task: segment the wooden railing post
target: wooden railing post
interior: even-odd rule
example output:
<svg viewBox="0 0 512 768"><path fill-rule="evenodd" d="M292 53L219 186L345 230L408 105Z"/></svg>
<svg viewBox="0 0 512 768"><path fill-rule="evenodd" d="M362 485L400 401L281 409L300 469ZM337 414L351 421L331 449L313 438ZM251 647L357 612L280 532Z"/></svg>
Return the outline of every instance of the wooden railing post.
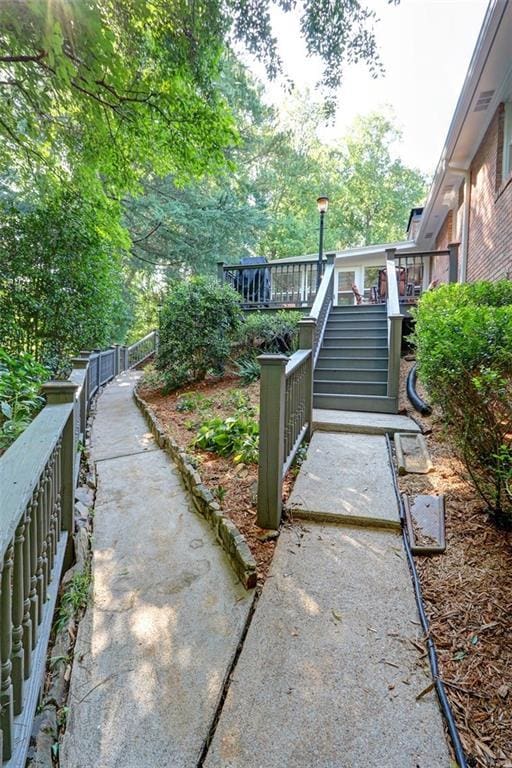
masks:
<svg viewBox="0 0 512 768"><path fill-rule="evenodd" d="M128 348L125 344L120 348L121 372L127 371L128 367Z"/></svg>
<svg viewBox="0 0 512 768"><path fill-rule="evenodd" d="M314 368L314 343L316 327L316 322L314 318L303 318L299 323L299 349L311 349L312 353L307 363L306 379L305 408L305 420L308 424L308 430L305 439L310 440L312 433L313 411L313 390Z"/></svg>
<svg viewBox="0 0 512 768"><path fill-rule="evenodd" d="M72 563L73 555L74 511L75 485L75 465L76 455L74 409L72 409L63 431L61 449L61 528L68 533L67 547L64 562L64 569L69 568ZM68 381L51 381L43 386L42 391L46 396L48 407L58 404L74 402L78 385Z"/></svg>
<svg viewBox="0 0 512 768"><path fill-rule="evenodd" d="M326 259L327 265L332 264L334 264L336 253L327 253L326 255Z"/></svg>
<svg viewBox="0 0 512 768"><path fill-rule="evenodd" d="M389 350L388 369L387 392L387 397L398 398L400 371L401 341L402 337L402 327L403 315L395 315L389 317L390 326L389 335Z"/></svg>
<svg viewBox="0 0 512 768"><path fill-rule="evenodd" d="M121 371L121 355L120 350L121 348L119 344L114 344L115 354L114 362L114 366L115 376L119 375Z"/></svg>
<svg viewBox="0 0 512 768"><path fill-rule="evenodd" d="M285 369L288 359L283 355L262 355L257 358L261 366L260 397L258 491L257 524L264 529L277 529L280 523L282 504L282 479L284 456L285 401Z"/></svg>
<svg viewBox="0 0 512 768"><path fill-rule="evenodd" d="M217 261L217 277L220 283L224 283L224 263L223 261L219 261L218 263Z"/></svg>
<svg viewBox="0 0 512 768"><path fill-rule="evenodd" d="M86 373L83 380L80 396L80 431L85 440L87 417L88 391L88 377ZM81 357L71 358L72 368L80 370L86 370L89 363L88 359Z"/></svg>
<svg viewBox="0 0 512 768"><path fill-rule="evenodd" d="M449 257L449 266L448 283L456 283L458 280L458 257L459 243L453 243L448 245Z"/></svg>

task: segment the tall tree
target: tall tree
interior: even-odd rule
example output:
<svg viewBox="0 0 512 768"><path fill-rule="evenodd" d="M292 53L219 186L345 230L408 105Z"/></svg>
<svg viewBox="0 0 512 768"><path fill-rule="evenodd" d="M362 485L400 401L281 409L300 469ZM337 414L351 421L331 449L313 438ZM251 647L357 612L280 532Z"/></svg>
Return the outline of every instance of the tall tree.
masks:
<svg viewBox="0 0 512 768"><path fill-rule="evenodd" d="M355 120L348 134L329 154L331 173L332 205L329 212L328 245L337 248L403 240L408 216L411 208L421 203L426 193L426 179L419 171L406 167L397 155L397 149L401 135L394 123L392 114L375 112Z"/></svg>

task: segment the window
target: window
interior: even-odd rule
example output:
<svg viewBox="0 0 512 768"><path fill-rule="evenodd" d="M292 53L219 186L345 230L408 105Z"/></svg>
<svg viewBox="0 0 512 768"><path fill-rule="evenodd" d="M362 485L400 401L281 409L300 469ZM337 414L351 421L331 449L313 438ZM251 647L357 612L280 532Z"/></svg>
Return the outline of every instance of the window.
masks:
<svg viewBox="0 0 512 768"><path fill-rule="evenodd" d="M502 178L503 182L507 180L512 171L512 102L505 102L504 109L504 120L503 143Z"/></svg>

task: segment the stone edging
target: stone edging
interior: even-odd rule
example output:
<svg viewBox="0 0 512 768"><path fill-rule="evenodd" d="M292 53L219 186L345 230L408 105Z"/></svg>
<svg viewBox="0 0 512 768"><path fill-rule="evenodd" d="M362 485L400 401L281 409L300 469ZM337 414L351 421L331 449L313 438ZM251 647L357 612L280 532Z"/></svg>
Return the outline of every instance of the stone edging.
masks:
<svg viewBox="0 0 512 768"><path fill-rule="evenodd" d="M203 483L199 473L195 467L192 459L165 430L153 410L138 392L136 386L133 392L135 401L142 412L158 445L170 455L180 473L186 489L190 494L196 511L208 521L213 530L218 541L226 553L235 572L246 589L251 589L255 587L257 582L256 563L245 539L233 522L224 515L219 505L215 500L212 493Z"/></svg>

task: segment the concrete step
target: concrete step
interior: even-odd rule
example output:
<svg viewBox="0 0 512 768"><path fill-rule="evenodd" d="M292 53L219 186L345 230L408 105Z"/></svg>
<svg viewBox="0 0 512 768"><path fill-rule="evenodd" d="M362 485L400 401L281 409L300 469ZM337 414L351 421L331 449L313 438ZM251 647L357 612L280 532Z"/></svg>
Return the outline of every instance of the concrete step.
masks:
<svg viewBox="0 0 512 768"><path fill-rule="evenodd" d="M350 367L339 368L333 367L321 369L316 367L314 374L315 380L322 381L332 381L379 382L387 382L387 367L371 368L366 369L362 368Z"/></svg>
<svg viewBox="0 0 512 768"><path fill-rule="evenodd" d="M375 343L365 341L365 343L354 343L358 340L329 339L324 341L320 355L325 352L330 357L348 357L357 358L359 357L370 358L387 356L387 343L382 344L380 339Z"/></svg>
<svg viewBox="0 0 512 768"><path fill-rule="evenodd" d="M359 355L359 350L357 347L354 354L348 355L345 348L343 353L336 354L336 350L331 348L327 350L321 350L315 368L315 373L320 370L333 369L360 369L360 370L376 368L387 368L388 362L387 350L385 354L375 354L367 357Z"/></svg>
<svg viewBox="0 0 512 768"><path fill-rule="evenodd" d="M313 401L314 408L334 410L361 411L379 413L397 413L397 399L385 396L367 395L341 394L336 395L322 392L318 392L314 394Z"/></svg>
<svg viewBox="0 0 512 768"><path fill-rule="evenodd" d="M333 380L315 380L313 389L314 393L331 394L366 395L386 395L387 389L387 382L362 381L350 380L345 381Z"/></svg>
<svg viewBox="0 0 512 768"><path fill-rule="evenodd" d="M388 333L387 328L384 324L382 327L368 329L364 327L358 328L344 328L334 327L336 328L327 327L324 334L324 344L326 339L337 338L349 339L351 338L364 340L365 339L382 339L387 340Z"/></svg>
<svg viewBox="0 0 512 768"><path fill-rule="evenodd" d="M392 435L397 432L404 433L421 433L420 427L410 418L406 416L395 414L319 409L315 408L313 412L313 431L361 433L370 434L388 434Z"/></svg>

